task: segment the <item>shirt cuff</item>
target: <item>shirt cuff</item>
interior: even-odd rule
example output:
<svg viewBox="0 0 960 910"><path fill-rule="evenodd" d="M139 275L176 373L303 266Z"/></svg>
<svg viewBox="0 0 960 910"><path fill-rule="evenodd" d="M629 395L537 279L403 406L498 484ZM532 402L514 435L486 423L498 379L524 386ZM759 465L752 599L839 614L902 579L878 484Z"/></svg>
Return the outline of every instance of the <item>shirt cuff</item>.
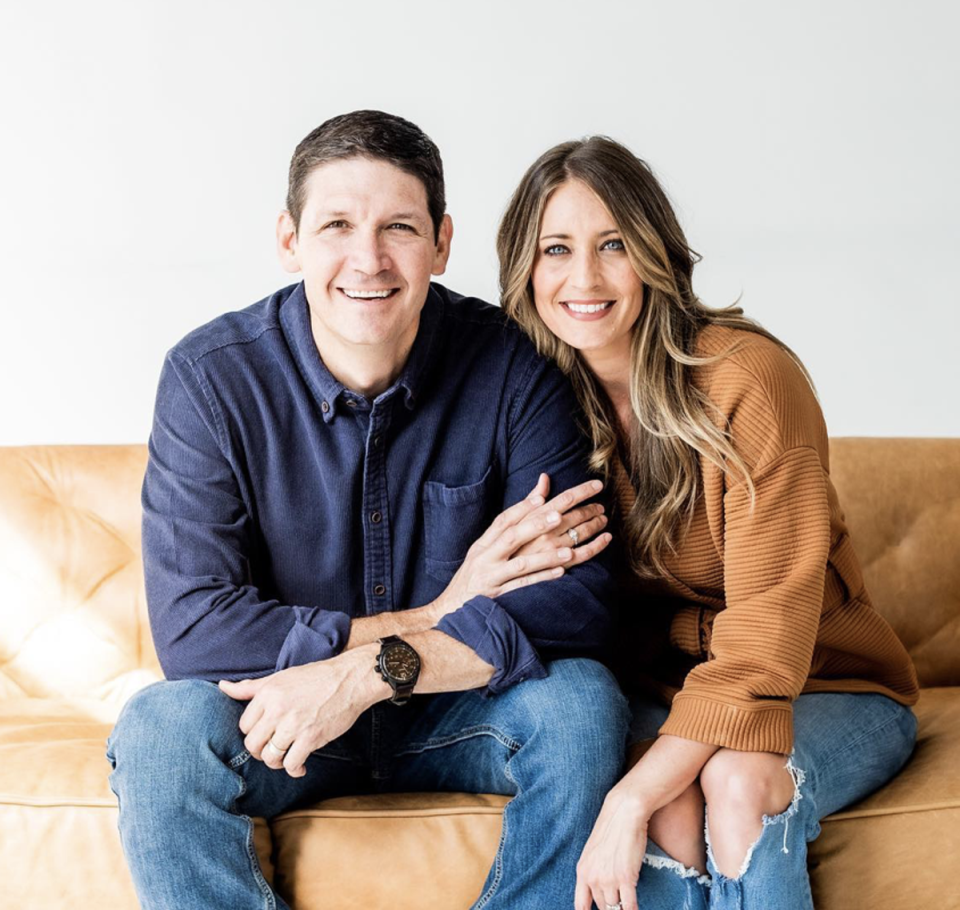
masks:
<svg viewBox="0 0 960 910"><path fill-rule="evenodd" d="M336 610L325 610L315 607L294 607L295 621L284 641L277 659L276 671L328 659L340 653L345 646L350 634L351 620L347 614Z"/></svg>
<svg viewBox="0 0 960 910"><path fill-rule="evenodd" d="M483 660L496 669L484 692L487 695L494 695L523 680L546 677L547 673L536 651L514 619L493 599L481 595L468 601L460 608L442 618L435 628L468 646Z"/></svg>

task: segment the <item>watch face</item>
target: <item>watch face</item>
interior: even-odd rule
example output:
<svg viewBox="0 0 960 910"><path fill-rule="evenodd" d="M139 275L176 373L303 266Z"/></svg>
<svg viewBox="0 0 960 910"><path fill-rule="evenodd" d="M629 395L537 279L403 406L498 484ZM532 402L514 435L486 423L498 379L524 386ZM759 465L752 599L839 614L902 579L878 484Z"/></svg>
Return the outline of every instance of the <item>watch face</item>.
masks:
<svg viewBox="0 0 960 910"><path fill-rule="evenodd" d="M404 644L397 644L386 649L382 659L382 665L387 674L399 683L406 683L416 678L420 668L420 662L419 657L413 649Z"/></svg>

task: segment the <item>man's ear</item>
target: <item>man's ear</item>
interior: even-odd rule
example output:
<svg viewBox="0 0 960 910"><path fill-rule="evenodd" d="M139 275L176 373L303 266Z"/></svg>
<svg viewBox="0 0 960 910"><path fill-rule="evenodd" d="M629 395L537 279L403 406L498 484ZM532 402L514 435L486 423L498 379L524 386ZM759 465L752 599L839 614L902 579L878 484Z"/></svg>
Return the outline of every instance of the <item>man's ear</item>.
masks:
<svg viewBox="0 0 960 910"><path fill-rule="evenodd" d="M281 266L285 271L293 273L301 271L298 256L298 247L297 228L289 211L283 210L278 216L276 227L277 252Z"/></svg>
<svg viewBox="0 0 960 910"><path fill-rule="evenodd" d="M445 214L442 220L438 236L435 258L432 270L432 275L442 275L445 271L449 257L451 244L453 233L453 223L449 214Z"/></svg>

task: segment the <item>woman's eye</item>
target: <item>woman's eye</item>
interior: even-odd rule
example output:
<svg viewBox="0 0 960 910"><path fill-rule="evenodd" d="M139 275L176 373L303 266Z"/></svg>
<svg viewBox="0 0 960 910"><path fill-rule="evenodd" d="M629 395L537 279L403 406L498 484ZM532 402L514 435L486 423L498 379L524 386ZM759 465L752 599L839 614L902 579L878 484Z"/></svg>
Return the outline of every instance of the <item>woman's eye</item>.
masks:
<svg viewBox="0 0 960 910"><path fill-rule="evenodd" d="M548 246L544 251L545 255L552 256L560 255L563 253L568 252L567 248L561 244Z"/></svg>
<svg viewBox="0 0 960 910"><path fill-rule="evenodd" d="M622 251L626 249L622 241L618 239L612 239L605 242L602 249L608 249L616 251Z"/></svg>

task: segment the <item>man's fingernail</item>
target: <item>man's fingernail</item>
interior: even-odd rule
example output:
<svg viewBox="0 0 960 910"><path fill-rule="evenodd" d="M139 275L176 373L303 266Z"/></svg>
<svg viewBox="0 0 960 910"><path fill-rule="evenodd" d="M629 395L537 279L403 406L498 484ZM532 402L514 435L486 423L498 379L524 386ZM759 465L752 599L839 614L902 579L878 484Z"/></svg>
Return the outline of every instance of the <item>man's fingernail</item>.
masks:
<svg viewBox="0 0 960 910"><path fill-rule="evenodd" d="M539 494L534 494L529 498L529 502L534 506L538 506L542 505L545 501L543 497Z"/></svg>
<svg viewBox="0 0 960 910"><path fill-rule="evenodd" d="M598 480L595 480L591 482L591 488L597 491L602 490L603 486L602 482Z"/></svg>
<svg viewBox="0 0 960 910"><path fill-rule="evenodd" d="M546 519L547 523L552 524L559 522L561 517L559 513L560 512L552 511L546 515Z"/></svg>
<svg viewBox="0 0 960 910"><path fill-rule="evenodd" d="M560 548L557 552L557 558L564 560L569 559L572 554L571 550L568 548Z"/></svg>

